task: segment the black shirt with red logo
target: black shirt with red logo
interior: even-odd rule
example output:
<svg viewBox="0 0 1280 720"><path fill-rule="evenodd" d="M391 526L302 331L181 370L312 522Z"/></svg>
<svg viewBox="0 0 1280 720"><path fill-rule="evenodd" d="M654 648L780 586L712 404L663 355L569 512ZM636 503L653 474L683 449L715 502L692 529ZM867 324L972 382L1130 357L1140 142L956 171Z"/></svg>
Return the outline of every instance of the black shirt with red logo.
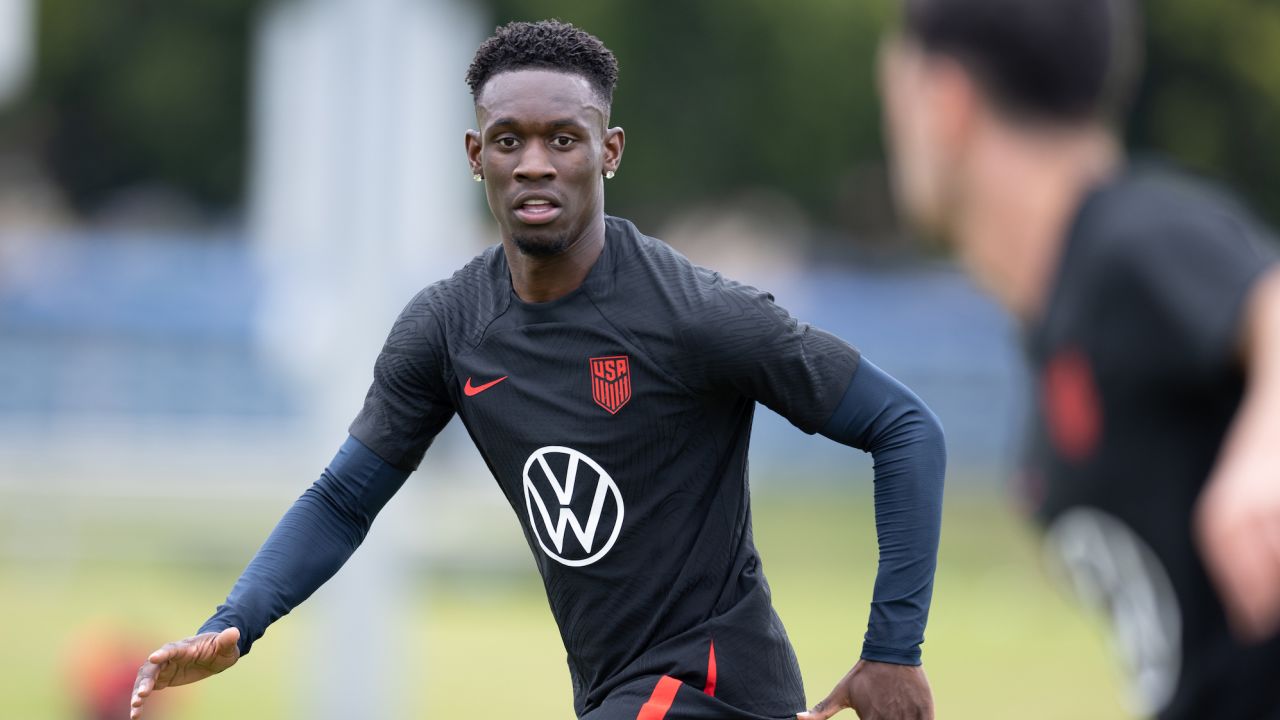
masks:
<svg viewBox="0 0 1280 720"><path fill-rule="evenodd" d="M1043 318L1029 331L1028 348L1037 383L1026 490L1046 529L1046 540L1077 590L1108 613L1114 625L1116 644L1131 676L1130 704L1139 714L1164 718L1280 718L1280 637L1256 647L1240 647L1229 633L1222 607L1203 566L1192 535L1192 513L1243 395L1244 380L1239 351L1244 301L1257 279L1276 262L1273 241L1244 210L1206 186L1168 172L1146 170L1129 172L1089 194L1071 229Z"/></svg>
<svg viewBox="0 0 1280 720"><path fill-rule="evenodd" d="M747 450L755 401L764 402L805 430L870 453L874 460L876 528L880 557L861 657L873 661L918 666L930 606L939 540L946 452L941 424L917 396L837 338L794 320L765 294L693 265L661 242L643 236L627 221L608 218L605 248L580 288L551 303L525 304L513 292L502 248L494 248L412 300L395 324L375 365L374 380L349 436L319 478L287 511L200 633L239 628L242 656L278 620L303 602L339 569L363 541L376 516L407 479L435 435L456 414L461 417L524 529L567 649L577 715L585 719L754 720L792 716L805 705L799 668L771 601L752 539L747 481Z"/></svg>
<svg viewBox="0 0 1280 720"><path fill-rule="evenodd" d="M765 294L698 267L622 219L607 218L605 248L579 288L552 302L530 305L515 296L502 247L490 249L450 278L425 289L401 312L375 364L373 382L349 436L319 478L287 511L200 633L238 628L241 654L336 573L363 541L378 513L405 482L435 436L455 414L460 416L522 525L567 650L577 715L586 719L755 720L792 716L805 705L799 668L769 595L752 538L746 455L755 402L764 402L803 429L870 453L874 459L876 530L880 556L861 658L879 662L918 666L930 606L940 532L946 449L941 424L917 396L839 339L793 319Z"/></svg>
<svg viewBox="0 0 1280 720"><path fill-rule="evenodd" d="M859 353L838 338L792 319L769 295L694 265L662 243L644 236L625 220L609 218L603 253L579 289L549 303L529 304L515 296L502 247L491 248L449 279L424 291L403 310L375 367L375 381L350 434L392 465L415 468L432 439L457 412L518 518L537 563L566 648L579 715L599 705L612 690L638 677L703 671L714 645L715 693L762 715L782 717L804 707L804 694L794 654L772 606L751 533L747 480L747 452L755 401L761 402L812 434L831 418L859 364Z"/></svg>

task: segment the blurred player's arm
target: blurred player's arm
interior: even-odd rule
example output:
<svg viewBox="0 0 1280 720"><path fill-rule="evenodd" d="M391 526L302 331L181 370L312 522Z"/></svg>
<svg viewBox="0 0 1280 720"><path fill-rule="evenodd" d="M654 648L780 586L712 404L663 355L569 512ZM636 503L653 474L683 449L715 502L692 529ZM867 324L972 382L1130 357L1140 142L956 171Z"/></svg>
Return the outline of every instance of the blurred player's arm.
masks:
<svg viewBox="0 0 1280 720"><path fill-rule="evenodd" d="M945 469L945 443L941 425L925 404L912 392L863 357L840 404L820 433L842 444L870 452L874 458L876 522L880 559L862 658L828 696L800 719L807 720L826 718L847 707L864 717L891 718L932 718L933 698L922 668L920 648L930 606L940 533Z"/></svg>
<svg viewBox="0 0 1280 720"><path fill-rule="evenodd" d="M340 569L364 539L379 511L402 485L410 472L389 464L353 437L349 437L319 479L293 503L240 577L225 601L193 637L169 643L152 654L141 668L135 684L131 718L139 718L147 697L155 691L204 679L233 665L266 630L269 625L303 602Z"/></svg>
<svg viewBox="0 0 1280 720"><path fill-rule="evenodd" d="M1115 297L1136 314L1117 316L1115 332L1123 332L1123 323L1145 322L1165 335L1149 347L1153 364L1196 381L1218 384L1241 371L1246 382L1243 397L1196 508L1193 528L1206 569L1214 581L1234 632L1244 641L1262 640L1280 630L1280 280L1275 243L1239 209L1226 213L1208 213L1162 227L1160 232L1118 238L1103 248L1112 255L1098 279L1099 302Z"/></svg>
<svg viewBox="0 0 1280 720"><path fill-rule="evenodd" d="M1262 641L1280 632L1280 269L1273 269L1254 285L1242 310L1241 347L1247 381L1245 394L1199 507L1196 517L1201 548L1208 568L1218 586L1234 630L1245 641Z"/></svg>

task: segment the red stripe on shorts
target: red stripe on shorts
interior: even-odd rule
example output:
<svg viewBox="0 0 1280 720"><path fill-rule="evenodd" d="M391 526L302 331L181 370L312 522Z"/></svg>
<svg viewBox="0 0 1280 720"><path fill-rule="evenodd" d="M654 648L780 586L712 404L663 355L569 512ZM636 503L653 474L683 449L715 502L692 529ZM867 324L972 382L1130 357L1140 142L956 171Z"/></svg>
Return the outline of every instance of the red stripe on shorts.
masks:
<svg viewBox="0 0 1280 720"><path fill-rule="evenodd" d="M713 696L715 695L717 676L717 670L714 643L713 639L710 644L710 649L706 676L707 680L704 692L708 695Z"/></svg>
<svg viewBox="0 0 1280 720"><path fill-rule="evenodd" d="M663 720L668 712L682 683L674 678L664 675L659 680L650 698L641 708L636 720Z"/></svg>

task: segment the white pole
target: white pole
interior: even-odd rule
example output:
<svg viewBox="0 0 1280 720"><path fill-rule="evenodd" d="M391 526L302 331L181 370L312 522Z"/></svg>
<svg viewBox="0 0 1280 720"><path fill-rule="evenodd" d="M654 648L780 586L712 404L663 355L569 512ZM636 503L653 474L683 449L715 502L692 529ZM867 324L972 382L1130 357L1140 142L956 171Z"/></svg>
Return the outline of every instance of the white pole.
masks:
<svg viewBox="0 0 1280 720"><path fill-rule="evenodd" d="M251 230L267 287L261 325L263 344L271 358L293 377L313 424L314 453L297 464L303 477L281 479L301 485L316 475L342 439L370 384L372 363L399 309L423 286L446 275L475 252L479 210L462 149L462 133L474 120L462 75L482 34L474 8L455 0L297 0L272 4L262 17L255 49ZM411 641L400 601L407 588L404 538L412 531L413 511L402 496L391 503L354 560L309 603L306 612L324 636L315 638L303 705L306 718L404 717L409 673L420 687L424 669L407 660Z"/></svg>
<svg viewBox="0 0 1280 720"><path fill-rule="evenodd" d="M32 66L36 41L35 8L32 0L0 0L0 106L4 105L18 95L24 87Z"/></svg>

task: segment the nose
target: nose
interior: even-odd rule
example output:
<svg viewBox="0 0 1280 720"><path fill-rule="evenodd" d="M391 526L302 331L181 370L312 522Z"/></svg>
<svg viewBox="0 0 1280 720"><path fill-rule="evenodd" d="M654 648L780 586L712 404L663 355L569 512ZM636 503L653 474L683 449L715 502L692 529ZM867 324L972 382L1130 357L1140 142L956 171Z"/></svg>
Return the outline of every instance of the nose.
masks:
<svg viewBox="0 0 1280 720"><path fill-rule="evenodd" d="M549 149L542 144L534 142L527 145L522 153L513 174L517 180L534 181L548 179L554 179L556 175L556 170L551 160Z"/></svg>

